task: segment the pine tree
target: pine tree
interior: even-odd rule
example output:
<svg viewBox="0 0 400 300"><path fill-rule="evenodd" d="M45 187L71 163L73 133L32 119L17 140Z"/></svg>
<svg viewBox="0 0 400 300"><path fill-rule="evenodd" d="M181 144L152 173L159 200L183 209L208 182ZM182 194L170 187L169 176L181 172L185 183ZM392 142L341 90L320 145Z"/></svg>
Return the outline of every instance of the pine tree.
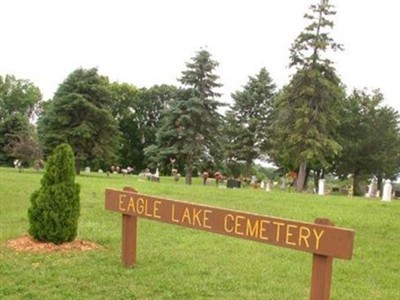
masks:
<svg viewBox="0 0 400 300"><path fill-rule="evenodd" d="M70 145L66 144L61 144L55 148L54 152L49 158L46 165L46 171L41 181L41 187L31 195L31 206L28 210L29 224L30 222L29 232L35 239L45 242L52 242L56 244L60 244L74 240L77 235L78 224L78 220L80 212L80 196L79 198L80 186L75 181L75 175L74 156Z"/></svg>
<svg viewBox="0 0 400 300"><path fill-rule="evenodd" d="M120 143L119 143L121 135L118 126L117 122L111 113L111 99L108 78L99 75L96 68L88 69L82 69L80 68L71 73L68 77L59 87L54 96L53 100L46 105L44 111L39 119L38 126L39 141L43 147L45 156L52 152L55 147L62 143L69 143L74 151L76 172L78 174L83 167L92 164L107 164L109 165L115 161Z"/></svg>
<svg viewBox="0 0 400 300"><path fill-rule="evenodd" d="M307 170L312 165L328 166L329 159L340 153L341 147L335 139L335 132L338 125L341 105L345 96L343 87L333 67L333 62L326 57L328 50L341 50L342 46L334 42L327 31L333 27L333 22L328 18L335 14L332 7L327 0L322 0L320 4L310 6L311 13L303 16L311 22L297 38L291 47L290 66L297 69L290 82L283 90L276 104L276 111L274 129L275 138L274 145L275 151L274 155L275 159L282 160L280 164L291 165L299 170L296 189L301 192L304 188Z"/></svg>
<svg viewBox="0 0 400 300"><path fill-rule="evenodd" d="M268 146L268 129L271 124L271 113L273 102L275 95L275 85L266 69L262 68L258 74L254 77L249 76L249 80L242 91L236 91L232 96L234 103L230 110L226 115L226 132L228 140L226 147L228 151L229 158L236 160L244 160L249 171L254 159L260 158L264 154L265 156Z"/></svg>
<svg viewBox="0 0 400 300"><path fill-rule="evenodd" d="M222 104L214 99L221 95L213 90L221 86L217 81L219 77L213 73L218 64L217 62L211 59L211 54L205 50L200 50L190 63L186 63L187 69L181 73L183 74L179 81L186 87L179 90L176 98L170 104L169 108L166 112L160 128L157 133L157 146L151 146L146 149L146 153L149 155L158 151L160 156L172 155L185 164L186 184L191 184L192 180L192 175L195 165L206 159L213 160L222 152L219 149L219 132L222 121L222 117L217 110Z"/></svg>

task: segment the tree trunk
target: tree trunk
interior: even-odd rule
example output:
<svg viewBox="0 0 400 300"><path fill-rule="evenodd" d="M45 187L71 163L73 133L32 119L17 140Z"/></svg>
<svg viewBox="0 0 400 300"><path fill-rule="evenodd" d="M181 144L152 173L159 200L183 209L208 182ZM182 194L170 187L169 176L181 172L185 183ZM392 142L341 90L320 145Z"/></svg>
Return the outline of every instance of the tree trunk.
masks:
<svg viewBox="0 0 400 300"><path fill-rule="evenodd" d="M355 171L353 177L353 196L355 196L359 194L359 187L360 179L360 175L358 171Z"/></svg>
<svg viewBox="0 0 400 300"><path fill-rule="evenodd" d="M314 170L314 185L315 193L318 194L319 181L320 177L320 170L316 170L315 172Z"/></svg>
<svg viewBox="0 0 400 300"><path fill-rule="evenodd" d="M186 173L185 178L185 182L187 185L191 185L192 183L192 176L193 166L192 157L193 156L189 155L186 160L186 167L185 169Z"/></svg>
<svg viewBox="0 0 400 300"><path fill-rule="evenodd" d="M304 184L306 175L307 163L304 161L300 163L299 172L299 173L297 177L296 190L298 192L302 192L304 189Z"/></svg>
<svg viewBox="0 0 400 300"><path fill-rule="evenodd" d="M252 173L252 160L248 161L246 161L246 172L248 173L245 175L251 177Z"/></svg>
<svg viewBox="0 0 400 300"><path fill-rule="evenodd" d="M306 170L305 181L304 179L303 189L306 190L307 190L309 177L310 173L310 169L308 167Z"/></svg>
<svg viewBox="0 0 400 300"><path fill-rule="evenodd" d="M75 171L76 175L80 175L81 168L81 164L80 161L76 160L75 161Z"/></svg>

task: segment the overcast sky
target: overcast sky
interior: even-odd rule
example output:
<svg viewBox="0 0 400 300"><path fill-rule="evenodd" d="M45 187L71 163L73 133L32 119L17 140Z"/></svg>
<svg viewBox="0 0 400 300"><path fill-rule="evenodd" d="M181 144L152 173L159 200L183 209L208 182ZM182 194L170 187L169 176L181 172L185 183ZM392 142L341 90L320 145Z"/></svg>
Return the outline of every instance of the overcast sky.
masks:
<svg viewBox="0 0 400 300"><path fill-rule="evenodd" d="M306 24L303 17L309 6L320 0L128 0L0 0L0 75L12 74L21 79L28 79L41 89L45 100L51 98L59 85L74 70L79 67L89 68L98 67L100 74L108 76L111 81L127 82L138 87L149 87L156 84L178 84L177 79L185 68L185 62L189 61L201 47L206 48L220 64L216 72L224 86L221 90L223 102L231 102L230 94L246 85L249 76L257 74L262 67L266 68L279 88L288 82L293 71L288 69L290 45ZM337 72L350 91L354 88L380 88L385 98L385 103L400 111L400 0L331 0L337 11L332 37L338 42L344 44L345 51L332 56Z"/></svg>

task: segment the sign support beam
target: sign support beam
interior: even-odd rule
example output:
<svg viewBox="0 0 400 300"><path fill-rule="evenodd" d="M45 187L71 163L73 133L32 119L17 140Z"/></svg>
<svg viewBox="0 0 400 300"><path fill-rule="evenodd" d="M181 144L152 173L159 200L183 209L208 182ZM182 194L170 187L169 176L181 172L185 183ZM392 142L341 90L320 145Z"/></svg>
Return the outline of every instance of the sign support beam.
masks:
<svg viewBox="0 0 400 300"><path fill-rule="evenodd" d="M311 283L310 300L330 300L330 293L332 273L333 258L329 256L321 255L313 253L313 257L312 268ZM324 225L335 226L330 220L326 219L316 219L314 223Z"/></svg>
<svg viewBox="0 0 400 300"><path fill-rule="evenodd" d="M126 267L133 267L136 261L136 255L137 233L137 217L123 214L122 217L122 264Z"/></svg>
<svg viewBox="0 0 400 300"><path fill-rule="evenodd" d="M137 216L122 214L122 264L126 267L133 267L136 262L137 228ZM129 192L137 193L137 190L127 187L122 190Z"/></svg>

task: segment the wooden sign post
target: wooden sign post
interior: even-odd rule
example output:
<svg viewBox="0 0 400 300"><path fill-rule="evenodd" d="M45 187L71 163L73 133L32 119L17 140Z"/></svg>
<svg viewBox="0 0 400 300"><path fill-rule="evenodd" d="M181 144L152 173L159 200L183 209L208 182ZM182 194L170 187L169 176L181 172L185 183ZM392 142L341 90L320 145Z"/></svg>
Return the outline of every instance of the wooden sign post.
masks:
<svg viewBox="0 0 400 300"><path fill-rule="evenodd" d="M141 194L131 188L124 188L124 191L105 189L105 209L112 211L122 213L122 265L129 267L134 265L136 260L137 217L141 217L162 222L191 228L230 236L260 242L307 252L313 253L313 260L311 284L310 300L330 300L330 291L333 257L350 260L352 255L354 236L354 231L336 227L327 219L316 219L314 223L303 222L219 208Z"/></svg>

